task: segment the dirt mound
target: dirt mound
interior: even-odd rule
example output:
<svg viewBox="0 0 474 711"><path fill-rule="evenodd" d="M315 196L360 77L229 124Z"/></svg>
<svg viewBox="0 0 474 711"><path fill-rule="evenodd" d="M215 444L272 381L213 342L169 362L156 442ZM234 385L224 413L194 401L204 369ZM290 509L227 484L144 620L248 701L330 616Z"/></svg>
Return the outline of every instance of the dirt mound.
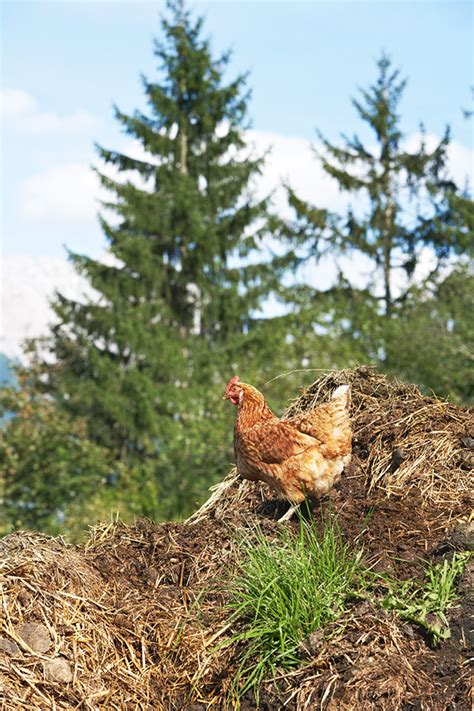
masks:
<svg viewBox="0 0 474 711"><path fill-rule="evenodd" d="M239 650L230 646L215 654L215 646L230 633L224 585L237 566L236 538L258 523L270 537L277 531L276 517L287 507L262 485L239 481L233 472L214 491L208 502L186 523L157 525L145 520L128 527L118 521L94 529L85 547L72 547L57 539L26 532L15 533L0 541L0 699L5 709L136 709L197 710L228 708L226 699L239 659ZM336 385L351 381L354 431L354 462L332 493L313 510L316 525L322 526L321 512L336 514L344 537L363 543L367 561L402 578L421 574L421 559L435 561L471 545L467 521L469 472L474 442L473 412L422 396L415 387L389 381L372 369L362 368L352 371L342 371L320 379L289 406L289 415L327 399ZM389 709L468 709L468 635L466 621L474 603L469 596L470 568L461 582L463 604L450 612L451 639L432 650L420 632L397 617L359 602L347 613L343 633L336 623L330 640L318 642L296 671L263 685L260 708ZM252 696L242 699L242 709L257 708Z"/></svg>

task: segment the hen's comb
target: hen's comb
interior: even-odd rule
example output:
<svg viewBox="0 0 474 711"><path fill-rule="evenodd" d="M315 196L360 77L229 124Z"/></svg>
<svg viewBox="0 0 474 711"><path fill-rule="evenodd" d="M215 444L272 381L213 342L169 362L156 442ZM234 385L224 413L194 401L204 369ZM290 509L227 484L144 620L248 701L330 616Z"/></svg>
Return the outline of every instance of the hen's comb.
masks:
<svg viewBox="0 0 474 711"><path fill-rule="evenodd" d="M226 392L234 385L239 383L240 381L240 377L237 375L236 375L232 377L228 384L227 389L226 387Z"/></svg>

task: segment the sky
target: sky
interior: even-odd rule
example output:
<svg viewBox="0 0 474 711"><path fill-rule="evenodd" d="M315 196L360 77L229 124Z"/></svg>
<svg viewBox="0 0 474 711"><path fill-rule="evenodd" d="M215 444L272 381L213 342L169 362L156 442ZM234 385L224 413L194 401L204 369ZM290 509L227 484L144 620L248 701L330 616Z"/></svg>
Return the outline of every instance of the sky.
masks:
<svg viewBox="0 0 474 711"><path fill-rule="evenodd" d="M286 178L303 196L327 207L340 207L341 196L322 175L309 149L318 128L333 142L343 133L368 138L349 100L376 78L376 59L386 50L408 81L401 107L402 127L409 141L423 122L429 135L440 136L448 122L452 128L453 146L450 157L456 179L463 182L472 169L472 123L463 117L462 109L472 107L473 65L473 3L452 0L448 2L387 0L314 2L254 1L189 2L193 13L205 16L204 33L210 37L214 55L232 49L229 78L248 70L252 97L248 108L253 130L248 134L258 150L274 147L259 189L263 192ZM96 220L100 191L90 165L99 165L93 144L135 153L139 149L126 137L113 117L114 103L127 113L145 107L140 75L156 78L156 61L152 52L153 37L160 36L159 17L165 5L161 2L59 0L55 2L2 1L2 127L2 196L3 308L4 322L18 321L18 313L5 304L11 304L11 285L16 283L17 303L21 302L22 282L26 280L31 294L35 269L43 272L38 288L43 293L66 260L66 248L98 257L107 246ZM63 268L61 279L69 279Z"/></svg>

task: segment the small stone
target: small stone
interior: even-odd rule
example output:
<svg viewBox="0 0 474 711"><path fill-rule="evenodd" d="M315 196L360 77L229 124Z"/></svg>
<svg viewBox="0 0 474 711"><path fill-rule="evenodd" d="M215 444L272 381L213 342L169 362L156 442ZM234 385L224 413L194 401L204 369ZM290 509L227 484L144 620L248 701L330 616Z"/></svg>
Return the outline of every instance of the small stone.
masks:
<svg viewBox="0 0 474 711"><path fill-rule="evenodd" d="M66 683L71 682L73 677L70 665L66 659L60 657L49 660L44 663L44 675L46 680L55 682Z"/></svg>
<svg viewBox="0 0 474 711"><path fill-rule="evenodd" d="M45 625L34 623L26 623L16 627L16 632L21 638L34 652L45 653L50 649L52 643L49 632Z"/></svg>
<svg viewBox="0 0 474 711"><path fill-rule="evenodd" d="M392 472L396 471L399 468L401 464L406 458L406 454L402 449L395 448L392 452L391 465L390 463L391 471Z"/></svg>
<svg viewBox="0 0 474 711"><path fill-rule="evenodd" d="M469 452L460 452L459 457L459 461L462 469L471 470L474 466L474 454Z"/></svg>
<svg viewBox="0 0 474 711"><path fill-rule="evenodd" d="M130 620L126 615L122 614L116 614L114 620L115 624L120 627L127 629L132 629L133 625Z"/></svg>
<svg viewBox="0 0 474 711"><path fill-rule="evenodd" d="M412 639L415 637L415 633L413 628L412 626L408 624L404 624L403 626L403 630L404 630L406 636Z"/></svg>
<svg viewBox="0 0 474 711"><path fill-rule="evenodd" d="M24 608L25 607L30 603L30 602L32 598L32 594L25 590L21 590L18 595L18 600Z"/></svg>
<svg viewBox="0 0 474 711"><path fill-rule="evenodd" d="M324 630L318 629L305 638L299 645L299 649L300 653L307 657L316 656L320 650L324 637Z"/></svg>
<svg viewBox="0 0 474 711"><path fill-rule="evenodd" d="M157 583L159 576L159 572L156 568L152 567L151 567L146 570L145 575L147 584L151 586L155 586ZM170 562L173 562L173 558L172 561Z"/></svg>
<svg viewBox="0 0 474 711"><path fill-rule="evenodd" d="M15 641L4 637L0 637L0 650L11 656L15 656L21 654L21 650L20 649Z"/></svg>

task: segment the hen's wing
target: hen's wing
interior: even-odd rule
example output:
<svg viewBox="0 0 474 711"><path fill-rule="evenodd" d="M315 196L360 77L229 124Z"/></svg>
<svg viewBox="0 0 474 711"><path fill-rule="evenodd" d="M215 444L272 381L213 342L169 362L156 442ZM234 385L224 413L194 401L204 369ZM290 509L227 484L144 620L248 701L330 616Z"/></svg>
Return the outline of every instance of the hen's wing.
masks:
<svg viewBox="0 0 474 711"><path fill-rule="evenodd" d="M285 421L300 432L316 440L321 446L321 452L327 456L336 456L350 447L352 437L349 412L349 390L345 385L334 392L331 401L320 405L309 411L289 418Z"/></svg>
<svg viewBox="0 0 474 711"><path fill-rule="evenodd" d="M312 410L303 414L294 416L286 420L290 426L307 435L314 438L320 442L325 442L329 436L331 436L335 421L336 412L334 409L334 403L328 403L318 406ZM345 413L340 413L343 417Z"/></svg>
<svg viewBox="0 0 474 711"><path fill-rule="evenodd" d="M301 454L317 444L313 438L299 431L288 421L275 420L258 424L242 433L239 439L239 446L243 449L243 453L252 461L256 463L258 461L264 464L281 464L290 458Z"/></svg>
<svg viewBox="0 0 474 711"><path fill-rule="evenodd" d="M246 479L266 481L276 492L294 503L300 503L307 495L313 498L318 498L328 490L340 474L341 466L334 468L334 461L325 458L320 450L320 445L315 439L297 430L287 421L274 420L254 426L242 433L236 444L237 462L238 472Z"/></svg>
<svg viewBox="0 0 474 711"><path fill-rule="evenodd" d="M349 416L350 391L349 386L339 386L333 393L330 401L319 405L310 410L286 419L289 423L300 431L313 437L321 441L326 438L332 427L337 426L343 422L348 420Z"/></svg>

